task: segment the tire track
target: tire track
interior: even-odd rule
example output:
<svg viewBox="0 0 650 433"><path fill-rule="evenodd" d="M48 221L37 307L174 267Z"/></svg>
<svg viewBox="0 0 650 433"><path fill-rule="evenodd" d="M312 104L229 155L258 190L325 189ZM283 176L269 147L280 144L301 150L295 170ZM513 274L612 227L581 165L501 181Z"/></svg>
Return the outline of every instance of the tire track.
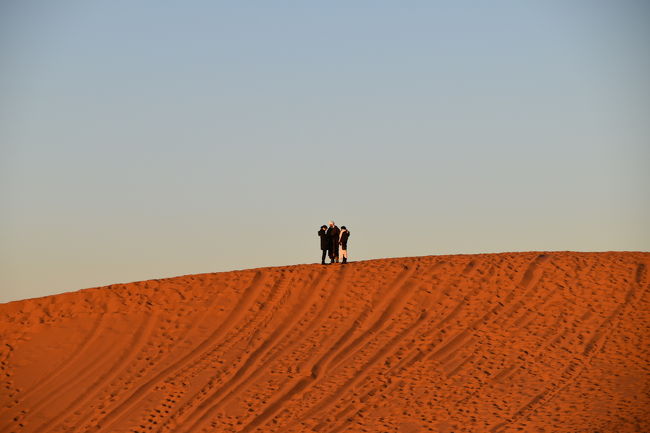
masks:
<svg viewBox="0 0 650 433"><path fill-rule="evenodd" d="M490 429L490 433L498 433L508 426L529 418L539 407L550 402L565 389L579 378L591 363L591 361L598 352L595 348L597 342L602 339L604 345L606 341L611 335L623 316L623 312L634 302L638 288L644 289L641 282L645 272L645 264L639 264L635 270L635 284L627 292L625 298L624 303L619 305L599 326L599 330L586 345L582 353L571 360L560 376L560 381L549 389L547 389L539 393L504 422L499 423Z"/></svg>
<svg viewBox="0 0 650 433"><path fill-rule="evenodd" d="M463 368L469 363L476 359L476 357L474 354L470 354L465 358L461 360L458 364L450 366L449 370L450 371L446 373L448 378L452 377L457 374Z"/></svg>
<svg viewBox="0 0 650 433"><path fill-rule="evenodd" d="M203 312L201 312L197 318L191 322L190 326L172 340L176 342L176 345L180 344L198 328L204 321L208 315L212 314L215 307L220 299L217 295L211 299L211 300ZM90 411L85 414L85 416L81 417L76 427L71 433L78 433L83 430L88 430L88 424L90 419L94 416L101 416L102 413ZM153 360L161 363L174 354L172 350L168 346L168 352L165 354L155 358ZM179 289L175 288L175 290L180 296L182 293ZM181 296L181 299L186 299L186 296ZM165 308L165 312L169 312L171 311ZM172 349L174 345L170 345Z"/></svg>
<svg viewBox="0 0 650 433"><path fill-rule="evenodd" d="M370 338L381 330L391 317L395 311L401 310L408 300L410 292L414 285L406 281L403 285L394 299L382 312L379 318L374 322L372 326L365 331L340 351L332 360L330 370L335 370L356 354L357 348L361 348Z"/></svg>
<svg viewBox="0 0 650 433"><path fill-rule="evenodd" d="M346 331L316 362L311 369L311 374L298 380L288 391L275 398L265 409L245 426L240 433L248 433L264 423L279 412L287 402L299 393L303 393L312 385L322 379L325 374L329 371L329 367L332 359L341 353L343 347L350 349L350 345L344 346L347 340L351 338L356 328L365 318L371 310L371 306L367 306L360 314L350 327ZM415 272L415 268L411 268L405 267L404 271L397 278L389 290L391 293L389 305L397 301L400 287L407 282L410 277ZM381 315L370 328L375 328L375 324L380 320L386 321L387 317ZM381 312L385 309L384 305L387 302L383 300L378 307ZM361 341L357 340L357 344Z"/></svg>
<svg viewBox="0 0 650 433"><path fill-rule="evenodd" d="M537 270L539 266L550 258L547 254L540 253L528 261L526 268L521 275L518 282L515 282L515 277L517 274L513 267L508 267L506 271L514 274L512 279L513 283L511 288L506 295L504 301L506 304L514 299L521 290L526 291L536 279ZM498 294L496 298L502 298Z"/></svg>
<svg viewBox="0 0 650 433"><path fill-rule="evenodd" d="M546 254L541 254L531 261L521 280L510 293L512 295L517 288L524 288L524 295L534 288L538 283L541 277L539 274L538 266L550 259ZM506 304L498 303L500 304L491 309L480 319L475 322L471 327L476 327L482 322L484 326L497 325L502 328L506 325L503 324L508 321L509 317L504 318L500 321L496 319L500 311L506 307ZM477 396L483 391L483 387L491 383L495 383L495 378L482 383L460 400L458 400L457 404L464 404L472 398ZM556 340L564 336L563 334L555 339L539 346L537 351L533 354L526 353L531 358L541 358L547 349L553 345ZM483 368L488 359L478 356L481 351L481 347L479 346L468 356L478 360L474 366L475 371ZM555 329L559 327L564 315L562 314L551 329ZM517 370L514 369L506 374L509 376ZM511 312L510 317L514 317L514 312ZM518 362L514 365L518 366L522 364ZM541 305L543 305L548 300L544 300ZM509 297L511 300L516 296ZM456 374L459 369L455 369Z"/></svg>
<svg viewBox="0 0 650 433"><path fill-rule="evenodd" d="M471 293L465 296L450 312L434 325L434 327L420 336L419 339L423 341L432 337L432 335L439 334L444 325L451 321L458 315L469 299L480 291L480 287L476 287ZM392 378L404 371L412 365L424 359L426 352L416 347L413 351L389 369L382 376L388 378ZM471 260L462 270L451 284L452 287L458 286L463 279L470 278L475 272L479 272L480 268L475 260ZM359 400L366 402L373 396L378 394L377 390L371 390L359 397ZM488 269L484 278L482 279L487 280L494 272L494 265L491 261L487 261ZM441 261L437 261L432 268L432 272L438 269L447 262ZM338 427L335 427L330 433L337 432L346 427L345 422ZM345 409L335 416L336 419L341 419L349 410ZM389 394L397 387L397 383L389 388L390 389L385 392ZM451 272L445 272L445 276L455 275ZM442 285L445 281L437 281L436 283ZM465 360L458 368L465 364L469 360ZM351 416L353 417L358 415L358 411ZM425 290L428 294L431 291Z"/></svg>
<svg viewBox="0 0 650 433"><path fill-rule="evenodd" d="M162 408L154 409L154 413L150 412L147 423L160 424L158 430L168 430L175 419L188 413L192 413L210 391L220 384L219 380L223 374L229 374L228 370L211 378L206 385L192 395L185 398L184 404L172 411L173 405L179 401L183 388L179 387L178 383L188 383L211 363L218 363L225 352L223 350L224 346L235 347L239 344L249 348L252 342L274 317L274 313L284 305L288 298L292 296L291 284L296 277L292 272L280 272L264 301L259 301L260 306L253 320L246 322L243 326L234 328L230 333L226 332L223 338L209 350L205 352L196 360L182 369L173 376L166 378L162 386L157 387L167 392ZM246 334L247 329L251 332ZM155 426L150 426L150 430Z"/></svg>
<svg viewBox="0 0 650 433"><path fill-rule="evenodd" d="M149 341L159 317L157 312L153 312L147 316L143 325L135 333L128 351L125 357L120 357L117 363L109 369L105 374L100 376L88 389L86 393L79 396L63 411L38 427L37 431L46 433L55 429L64 419L66 415L85 405L107 385L117 378L132 362L148 341Z"/></svg>
<svg viewBox="0 0 650 433"><path fill-rule="evenodd" d="M160 426L159 430L169 430L172 424L183 428L187 424L183 420L197 416L195 411L205 407L205 400L217 393L232 380L234 376L240 377L237 373L246 365L251 356L259 356L261 348L265 347L268 337L261 338L261 342L257 347L253 347L254 343L263 332L287 303L292 304L291 300L302 291L292 285L294 278L292 274L288 280L283 273L275 284L268 297L268 301L263 304L255 318L240 328L236 328L214 347L202 360L202 364L207 364L211 362L215 362L224 357L228 350L240 346L247 348L237 358L237 362L232 364L232 368L223 370L210 379L207 384L187 399L184 405L171 412L164 424ZM172 379L175 382L189 380L194 374L193 372L182 372ZM264 315L259 313L267 310ZM199 367L197 371L203 370Z"/></svg>
<svg viewBox="0 0 650 433"><path fill-rule="evenodd" d="M336 272L337 276L336 280L334 280L332 289L327 292L331 294L327 298L323 307L314 319L309 321L306 328L301 334L303 338L291 341L290 348L302 345L309 335L319 326L321 326L324 320L330 317L335 307L340 301L344 292L344 281L351 276L349 274L355 275L358 272L351 265ZM313 355L297 366L298 371L312 368L309 364L310 359L317 355L316 351L312 351ZM291 383L285 383L282 387L287 388Z"/></svg>
<svg viewBox="0 0 650 433"><path fill-rule="evenodd" d="M637 285L642 286L644 280L646 275L647 267L645 263L638 263L637 266L635 274L635 281Z"/></svg>
<svg viewBox="0 0 650 433"><path fill-rule="evenodd" d="M304 337L308 336L317 326L321 325L323 321L332 311L335 305L337 305L341 298L344 291L343 289L345 280L348 278L350 273L355 272L349 268L351 267L347 267L342 269L337 273L337 277L334 283L334 287L331 289L330 294L327 298L323 307L314 319L309 322L303 333Z"/></svg>
<svg viewBox="0 0 650 433"><path fill-rule="evenodd" d="M67 393L79 385L84 383L91 382L93 377L98 376L102 377L102 372L111 371L111 367L115 365L114 359L118 359L117 364L119 365L121 353L128 351L130 341L126 339L120 339L118 343L110 346L108 352L97 351L96 355L91 362L87 363L87 367L80 369L81 373L73 371L69 372L69 376L61 375L59 377L67 380L64 384L45 394L33 404L29 406L29 411L26 417L27 422L29 419L29 414L38 415L40 411L58 397ZM141 322L136 332L136 336L146 325L147 319L145 318ZM85 387L87 393L92 388L92 384ZM50 421L40 424L38 430Z"/></svg>
<svg viewBox="0 0 650 433"><path fill-rule="evenodd" d="M464 329L446 340L437 340L429 344L426 349L420 352L407 366L422 359L427 361L434 360L438 360L446 356L449 356L462 347L463 343L472 337L471 331L475 331L480 324L486 324L487 319L494 313L494 310L501 308L500 304L491 309ZM480 284L477 284L473 291L469 294L463 297L454 309L437 324L435 328L439 334L445 325L459 315L462 310L470 305L470 300L478 294L482 288ZM491 274L492 264L488 272L488 276ZM464 274L468 279L470 274Z"/></svg>
<svg viewBox="0 0 650 433"><path fill-rule="evenodd" d="M505 303L500 302L495 306L490 309L482 316L470 324L470 326L458 333L441 346L431 348L424 360L439 360L446 356L450 356L462 348L464 343L470 339L472 335L470 331L474 331L482 326L487 326L493 323L499 324L502 328L523 304L520 300L521 305L515 304L508 308L507 303L512 301L517 298L521 299L530 295L531 291L535 290L542 276L539 267L548 261L551 258L546 254L538 254L529 264L520 281L508 294L505 299ZM476 365L476 369L480 367L486 362L486 358L481 358ZM498 316L501 310L504 310L505 316L498 320ZM475 356L480 349L477 348L470 354ZM518 295L514 292L521 291ZM479 392L476 389L473 393Z"/></svg>
<svg viewBox="0 0 650 433"><path fill-rule="evenodd" d="M506 297L504 303L507 304L516 298L521 299L529 295L531 291L535 290L539 281L542 276L539 267L551 259L547 254L539 254L530 262L520 281L516 286ZM507 317L515 313L516 309L515 307L511 307L505 311ZM523 294L518 292L523 291Z"/></svg>
<svg viewBox="0 0 650 433"><path fill-rule="evenodd" d="M255 376L260 374L272 359L266 359L260 366L257 360L281 344L283 339L304 314L306 309L311 306L319 294L321 288L327 281L325 273L321 271L317 276L315 281L308 289L300 288L296 290L302 292L283 321L262 343L249 357L244 363L224 385L209 396L195 408L195 412L182 422L189 426L188 431L199 431L202 424L206 422L225 400L232 397L242 390Z"/></svg>
<svg viewBox="0 0 650 433"><path fill-rule="evenodd" d="M422 336L422 339L428 339L437 334L439 336L444 326L458 316L463 309L468 305L468 301L480 291L480 286L477 286L470 294L463 297L450 312L435 324L431 330ZM418 349L413 353L402 360L395 366L390 369L387 373L392 375L393 373L403 371L410 366L427 358L430 353L440 345L444 340L439 339L429 344L422 349ZM450 286L456 286L464 279L470 278L473 273L479 269L475 260L471 260ZM493 265L488 263L490 270L493 269Z"/></svg>
<svg viewBox="0 0 650 433"><path fill-rule="evenodd" d="M136 389L131 392L129 396L122 400L120 404L105 416L101 421L101 427L95 431L98 433L109 431L113 424L130 409L143 399L157 383L200 356L207 348L222 337L233 325L241 320L258 297L267 278L261 271L257 271L253 277L251 282L239 299L238 303L229 314L227 318L204 340L183 357L154 376L142 384Z"/></svg>
<svg viewBox="0 0 650 433"><path fill-rule="evenodd" d="M94 342L98 337L101 328L106 325L103 322L104 314L100 314L93 324L91 330L83 340L79 346L69 358L64 361L60 367L56 369L53 373L46 377L29 390L24 393L17 402L24 402L34 395L39 393L56 382L61 377L70 373L66 372L79 360L83 360L83 356L87 350ZM7 420L13 418L10 414L11 409L0 410L0 420ZM0 421L0 429L8 427Z"/></svg>
<svg viewBox="0 0 650 433"><path fill-rule="evenodd" d="M120 286L120 303L115 302L111 289L66 296L59 301L4 306L6 313L6 344L0 347L1 396L0 431L34 433L130 433L259 432L263 431L333 433L348 431L489 431L497 433L548 429L560 431L582 426L589 431L617 426L617 412L636 420L643 411L643 361L648 360L647 336L638 333L647 327L649 253L617 253L529 252L378 260L327 267L304 265L229 273L224 278L192 277ZM50 352L54 354L46 384L30 376ZM55 340L46 340L52 331L57 338L74 337L68 344L78 352L47 350ZM121 305L134 315L124 316L97 314L105 301L111 309ZM606 411L596 413L602 404L589 398L607 396ZM256 276L264 280L258 290L249 290ZM220 327L223 331L214 341L200 348ZM59 323L70 318L76 321L77 330ZM629 428L646 431L642 421ZM187 298L183 302L178 291L166 286L175 285ZM246 292L256 294L255 300L243 299ZM99 336L89 343L95 328ZM435 263L440 270L426 269ZM52 322L57 329L46 331Z"/></svg>
<svg viewBox="0 0 650 433"><path fill-rule="evenodd" d="M290 288L291 283L295 277L293 274L289 275L285 272L281 272L276 279L264 301L259 301L259 307L253 319L246 322L240 327L234 326L233 329L226 331L221 339L215 340L211 348L202 353L199 357L164 381L171 384L191 379L201 372L206 364L214 361L221 357L214 355L220 353L226 347L231 347L236 346L237 342L245 341L247 348L272 318L275 310L282 307L292 292ZM280 293L279 299L275 298ZM246 334L249 329L250 333Z"/></svg>
<svg viewBox="0 0 650 433"><path fill-rule="evenodd" d="M59 367L51 374L42 380L31 389L26 391L23 396L24 400L32 396L31 395L40 393L45 388L54 382L60 376L64 374L69 367L83 357L84 353L101 334L100 329L105 326L104 322L105 314L100 314L87 336L82 341L78 348L74 350L72 355Z"/></svg>
<svg viewBox="0 0 650 433"><path fill-rule="evenodd" d="M643 289L642 283L645 272L645 264L638 264L634 274L635 278L635 283L627 292L623 303L621 304L601 323L592 337L585 345L583 352L583 356L590 359L590 354L596 351L599 342L607 337L613 330L620 320L620 318L625 309L634 301L638 289L644 290Z"/></svg>
<svg viewBox="0 0 650 433"><path fill-rule="evenodd" d="M461 310L469 305L469 301L482 290L480 283L467 295L463 297L449 314L442 318L423 338L430 339L437 335L436 339L421 349L417 349L415 353L404 359L394 367L389 370L386 374L393 376L402 372L416 363L423 361L428 361L432 358L440 359L444 356L453 356L455 350L461 349L464 341L471 338L470 330L476 330L479 325L490 323L489 318L496 315L505 305L500 303L490 309L467 327L448 339L440 339L441 331L445 325L459 315ZM546 261L546 257L540 258L538 254L530 263L519 282L514 285L507 297L524 284L524 288L535 281L535 272L539 263ZM464 278L470 278L478 269L475 263L469 262L456 280L456 285ZM471 360L477 359L478 348L452 370L454 375ZM495 263L487 262L489 268L482 280L486 282L494 275ZM397 388L398 384L394 384L385 391L389 395Z"/></svg>
<svg viewBox="0 0 650 433"><path fill-rule="evenodd" d="M394 336L359 369L355 373L348 381L301 417L299 422L312 418L326 410L338 400L341 400L344 394L351 388L366 378L370 369L388 357L398 349L399 342L403 341L417 329L428 317L426 310L422 310L417 319L406 328ZM325 424L321 423L314 428L319 432Z"/></svg>

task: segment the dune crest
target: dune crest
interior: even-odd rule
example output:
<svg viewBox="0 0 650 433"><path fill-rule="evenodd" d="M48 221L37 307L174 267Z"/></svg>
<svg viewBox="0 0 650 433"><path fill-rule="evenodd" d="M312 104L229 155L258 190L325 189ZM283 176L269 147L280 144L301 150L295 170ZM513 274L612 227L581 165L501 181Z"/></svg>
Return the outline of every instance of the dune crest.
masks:
<svg viewBox="0 0 650 433"><path fill-rule="evenodd" d="M0 305L1 366L0 432L132 432L319 432L438 432L650 432L650 310L649 283L650 253L632 252L590 253L558 252L531 252L382 259L334 266L305 265L194 275L103 287Z"/></svg>

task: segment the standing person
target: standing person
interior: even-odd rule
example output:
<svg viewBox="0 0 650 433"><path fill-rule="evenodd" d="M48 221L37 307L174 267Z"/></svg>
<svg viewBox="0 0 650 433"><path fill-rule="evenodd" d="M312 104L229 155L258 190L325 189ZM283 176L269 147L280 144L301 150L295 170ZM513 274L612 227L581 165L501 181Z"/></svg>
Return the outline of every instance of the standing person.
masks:
<svg viewBox="0 0 650 433"><path fill-rule="evenodd" d="M340 231L333 221L329 221L329 227L326 233L328 237L329 241L329 256L331 261L330 264L334 263L338 263L339 257L339 251L338 253L339 245L339 241Z"/></svg>
<svg viewBox="0 0 650 433"><path fill-rule="evenodd" d="M326 233L327 226L323 224L318 232L318 236L320 237L320 247L322 251L322 259L321 263L325 266L325 260L329 247L330 244L329 239Z"/></svg>
<svg viewBox="0 0 650 433"><path fill-rule="evenodd" d="M340 244L342 260L342 264L346 264L347 262L348 255L347 254L347 242L350 235L350 233L345 226L341 226L340 239L339 244Z"/></svg>

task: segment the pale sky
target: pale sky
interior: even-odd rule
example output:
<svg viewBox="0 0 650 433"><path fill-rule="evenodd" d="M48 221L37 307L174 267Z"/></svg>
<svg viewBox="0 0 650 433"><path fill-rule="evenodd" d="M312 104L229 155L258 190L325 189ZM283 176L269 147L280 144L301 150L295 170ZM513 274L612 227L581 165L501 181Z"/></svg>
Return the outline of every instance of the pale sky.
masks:
<svg viewBox="0 0 650 433"><path fill-rule="evenodd" d="M350 261L385 257L537 250L650 250L650 5L645 1L348 1L308 2L22 1L0 3L0 303L98 286L188 274L320 261L317 227L331 219L350 228Z"/></svg>

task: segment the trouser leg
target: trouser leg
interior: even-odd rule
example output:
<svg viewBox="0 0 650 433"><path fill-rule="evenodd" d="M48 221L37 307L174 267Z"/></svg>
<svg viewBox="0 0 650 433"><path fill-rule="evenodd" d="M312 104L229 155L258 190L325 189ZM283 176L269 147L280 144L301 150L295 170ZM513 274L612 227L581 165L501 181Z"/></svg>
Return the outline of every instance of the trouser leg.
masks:
<svg viewBox="0 0 650 433"><path fill-rule="evenodd" d="M325 260L327 255L327 250L322 250L322 261L321 259L322 264L325 264Z"/></svg>

